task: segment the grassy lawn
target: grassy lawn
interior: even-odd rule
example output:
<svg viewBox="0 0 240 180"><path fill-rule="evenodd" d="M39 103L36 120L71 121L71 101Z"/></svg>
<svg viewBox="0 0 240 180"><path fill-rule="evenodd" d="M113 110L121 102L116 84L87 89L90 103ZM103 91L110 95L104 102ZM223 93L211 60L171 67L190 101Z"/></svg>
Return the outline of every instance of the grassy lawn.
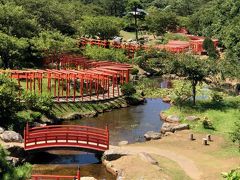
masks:
<svg viewBox="0 0 240 180"><path fill-rule="evenodd" d="M195 131L200 132L207 132L216 133L220 134L227 135L231 132L234 126L234 122L239 121L240 121L240 98L239 96L237 97L225 97L221 103L214 103L208 100L202 101L198 101L196 106L191 106L191 103L187 104L180 108L176 106L173 106L168 110L166 112L167 115L174 114L179 116L182 122L186 122L190 124L191 128ZM212 122L214 129L215 130L204 129L202 123L202 119L206 118ZM190 122L185 120L185 117L192 115L198 116L201 120L196 122Z"/></svg>
<svg viewBox="0 0 240 180"><path fill-rule="evenodd" d="M132 32L120 31L120 36L124 37L123 38L123 40L133 39L133 41L136 37L135 36L135 32Z"/></svg>

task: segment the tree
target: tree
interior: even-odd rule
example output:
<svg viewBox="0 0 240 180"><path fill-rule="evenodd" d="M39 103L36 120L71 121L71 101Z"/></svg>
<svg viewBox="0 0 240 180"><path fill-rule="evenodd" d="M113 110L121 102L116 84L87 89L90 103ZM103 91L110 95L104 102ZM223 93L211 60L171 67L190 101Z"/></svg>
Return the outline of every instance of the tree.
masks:
<svg viewBox="0 0 240 180"><path fill-rule="evenodd" d="M17 121L16 114L20 108L21 106L19 101L17 97L18 97L18 86L5 75L0 75L0 126L7 128L15 123L17 124Z"/></svg>
<svg viewBox="0 0 240 180"><path fill-rule="evenodd" d="M135 30L136 36L136 41L138 41L138 19L143 19L145 17L146 13L142 8L143 8L143 7L140 1L138 0L130 0L129 2L128 0L127 8L129 12L130 15L134 17Z"/></svg>
<svg viewBox="0 0 240 180"><path fill-rule="evenodd" d="M237 142L239 147L239 152L240 150L240 121L236 121L238 122L235 122L235 127L233 131L233 132L230 133L232 141L235 142Z"/></svg>
<svg viewBox="0 0 240 180"><path fill-rule="evenodd" d="M203 48L207 51L207 55L208 54L210 58L216 59L218 57L217 54L213 41L210 39L212 38L206 37L203 42Z"/></svg>
<svg viewBox="0 0 240 180"><path fill-rule="evenodd" d="M149 12L149 16L147 16L146 21L146 22L148 26L150 31L158 35L163 35L166 31L170 30L171 31L176 29L178 24L177 21L177 16L173 12L159 11L158 9L154 8L152 8Z"/></svg>
<svg viewBox="0 0 240 180"><path fill-rule="evenodd" d="M8 152L6 152L0 145L0 179L3 180L24 180L30 178L31 172L31 165L29 164L25 164L21 166L15 167L8 162L7 162L6 158L8 154Z"/></svg>
<svg viewBox="0 0 240 180"><path fill-rule="evenodd" d="M191 82L192 92L193 103L195 106L196 102L196 86L201 82L206 81L206 78L210 76L215 74L217 72L215 72L211 61L207 60L203 60L198 58L191 55L188 55L182 54L177 56L178 58L174 60L169 62L168 68L168 72L177 74L179 76L185 77Z"/></svg>
<svg viewBox="0 0 240 180"><path fill-rule="evenodd" d="M119 35L122 25L123 21L122 23L121 19L114 17L101 16L93 17L89 16L85 16L84 18L83 16L83 21L78 25L80 26L79 30L82 34L92 36L92 37L97 36L101 39L105 39L107 40L112 38L115 36Z"/></svg>
<svg viewBox="0 0 240 180"><path fill-rule="evenodd" d="M24 59L25 52L27 48L29 45L26 38L16 38L18 37L8 35L0 31L0 58L2 61L4 69L5 68L12 68L20 65L20 61Z"/></svg>
<svg viewBox="0 0 240 180"><path fill-rule="evenodd" d="M5 33L9 35L16 36L20 38L23 37L31 37L37 34L37 33L39 29L37 22L34 16L33 16L25 10L22 6L18 6L13 3L9 2L5 3L7 4L0 4L0 30Z"/></svg>

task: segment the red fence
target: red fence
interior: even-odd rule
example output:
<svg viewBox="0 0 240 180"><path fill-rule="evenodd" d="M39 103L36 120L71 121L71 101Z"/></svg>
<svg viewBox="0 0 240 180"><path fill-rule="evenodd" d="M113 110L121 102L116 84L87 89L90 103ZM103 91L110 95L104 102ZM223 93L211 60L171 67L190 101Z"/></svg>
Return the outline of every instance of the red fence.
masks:
<svg viewBox="0 0 240 180"><path fill-rule="evenodd" d="M26 151L39 149L59 147L64 147L81 148L99 151L104 151L109 149L109 133L108 126L104 129L97 128L85 126L69 125L54 125L42 127L29 128L27 124L24 130L24 147Z"/></svg>

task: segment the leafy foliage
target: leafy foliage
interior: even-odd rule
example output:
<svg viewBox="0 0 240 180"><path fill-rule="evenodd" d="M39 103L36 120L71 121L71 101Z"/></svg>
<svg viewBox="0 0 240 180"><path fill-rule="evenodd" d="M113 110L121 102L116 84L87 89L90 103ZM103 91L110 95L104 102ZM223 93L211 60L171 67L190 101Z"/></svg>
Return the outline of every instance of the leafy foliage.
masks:
<svg viewBox="0 0 240 180"><path fill-rule="evenodd" d="M177 21L177 15L172 12L170 12L160 11L154 8L150 10L149 16L146 17L146 22L149 28L149 30L157 35L161 35L165 33L166 31L170 30L175 30L178 24Z"/></svg>
<svg viewBox="0 0 240 180"><path fill-rule="evenodd" d="M84 55L95 60L105 60L121 62L127 62L128 60L128 59L124 53L124 51L116 49L108 49L95 46L87 46L84 52Z"/></svg>
<svg viewBox="0 0 240 180"><path fill-rule="evenodd" d="M136 89L135 89L133 84L131 83L126 83L121 86L121 90L123 94L123 95L128 96L130 96L136 93Z"/></svg>
<svg viewBox="0 0 240 180"><path fill-rule="evenodd" d="M229 172L223 172L221 173L224 179L231 180L236 180L240 179L240 167L239 167L235 169L233 169Z"/></svg>
<svg viewBox="0 0 240 180"><path fill-rule="evenodd" d="M235 122L235 126L234 130L230 133L232 141L235 142L237 142L239 146L239 152L240 150L240 121L236 121L238 122Z"/></svg>
<svg viewBox="0 0 240 180"><path fill-rule="evenodd" d="M8 78L4 75L0 75L0 126L7 128L8 127L17 122L15 122L16 114L21 107L21 105L18 99L17 100L18 94L18 86Z"/></svg>
<svg viewBox="0 0 240 180"><path fill-rule="evenodd" d="M101 39L107 39L107 40L114 37L115 36L119 35L119 33L123 24L122 20L118 18L113 17L101 16L94 17L90 16L84 16L83 19L84 20L80 22L80 27L79 31L84 35L87 35L91 37L98 37Z"/></svg>
<svg viewBox="0 0 240 180"><path fill-rule="evenodd" d="M213 41L212 42L211 38L208 37L204 39L203 43L203 47L207 52L209 56L210 57L216 59L217 58L217 54Z"/></svg>
<svg viewBox="0 0 240 180"><path fill-rule="evenodd" d="M31 165L29 164L25 164L21 166L15 167L8 162L7 162L6 158L8 154L0 145L0 179L5 180L24 180L30 178L31 172Z"/></svg>

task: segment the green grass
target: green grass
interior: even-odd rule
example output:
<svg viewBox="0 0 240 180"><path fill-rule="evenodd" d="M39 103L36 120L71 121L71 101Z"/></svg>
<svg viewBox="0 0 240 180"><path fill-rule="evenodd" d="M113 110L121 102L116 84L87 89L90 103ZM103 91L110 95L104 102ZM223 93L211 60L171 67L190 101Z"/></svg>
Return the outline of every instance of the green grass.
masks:
<svg viewBox="0 0 240 180"><path fill-rule="evenodd" d="M135 36L135 32L132 32L120 31L120 36L122 36L124 40L133 39L133 41L136 37Z"/></svg>
<svg viewBox="0 0 240 180"><path fill-rule="evenodd" d="M214 103L208 100L202 101L198 101L196 106L192 106L191 103L184 105L181 109L176 106L172 106L169 110L166 111L166 114L171 115L169 114L174 114L179 116L182 122L186 122L185 117L190 115L194 115L200 117L201 119L200 121L196 122L188 122L194 131L201 132L208 132L221 134L225 135L229 135L229 134L232 130L234 126L234 122L239 121L240 121L240 97L225 97L222 103ZM212 130L204 129L202 125L202 121L205 117L212 122L213 126L216 129Z"/></svg>

